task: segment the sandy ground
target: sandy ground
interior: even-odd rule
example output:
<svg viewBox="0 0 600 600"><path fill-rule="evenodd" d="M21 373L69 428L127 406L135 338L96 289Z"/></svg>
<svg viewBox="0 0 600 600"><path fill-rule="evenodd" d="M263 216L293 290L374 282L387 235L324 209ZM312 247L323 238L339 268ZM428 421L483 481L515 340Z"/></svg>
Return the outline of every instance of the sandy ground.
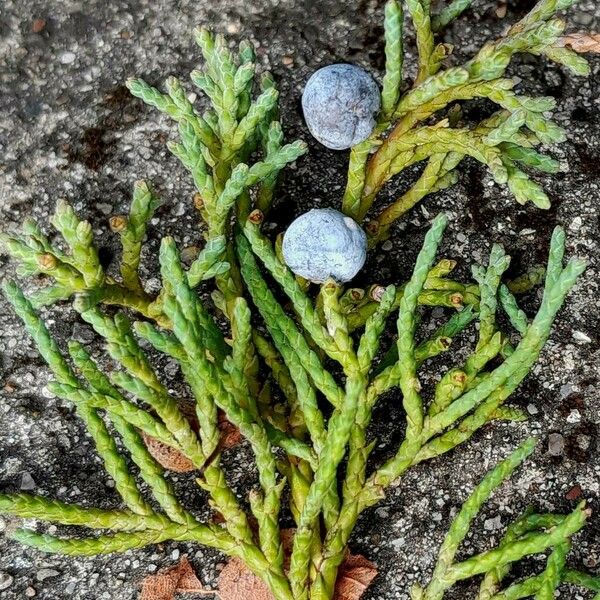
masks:
<svg viewBox="0 0 600 600"><path fill-rule="evenodd" d="M281 231L294 215L314 206L339 206L347 155L328 151L310 139L300 116L299 101L303 83L316 68L335 61L358 62L380 78L383 60L381 1L217 0L79 2L3 0L0 13L0 209L2 229L12 231L29 215L45 223L58 197L68 198L93 224L107 261L117 246L108 231L107 216L125 211L134 180L148 177L165 201L149 233L146 276L156 282L155 253L160 236L170 232L183 247L200 239L191 207L192 183L163 143L174 134L173 125L128 95L123 81L135 73L158 85L170 73L184 78L200 61L190 33L195 25L206 24L236 40L247 36L256 44L262 67L273 70L282 92L282 110L288 139L307 138L311 152L287 173L272 220ZM364 600L406 599L412 581L427 578L452 513L485 471L531 433L542 438L535 456L493 498L479 519L463 551L482 550L498 539L508 521L531 503L544 510L569 510L568 492L577 484L594 509L600 508L598 433L600 421L599 365L600 361L599 226L600 60L593 61L594 73L589 80L578 79L533 57L524 57L514 66L524 89L557 97L556 119L567 128L569 141L553 151L565 168L560 175L541 178L554 202L550 212L516 206L506 190L494 185L486 171L470 161L462 166L462 179L455 188L429 199L400 224L388 249L375 252L366 271L382 283L401 281L415 256L430 218L443 209L452 217L441 254L461 261L463 277L471 263L485 260L492 242L502 242L514 259L514 272L544 259L553 225L562 223L568 231L568 253L587 257L591 264L561 314L541 360L511 402L531 413L528 423L491 425L453 454L411 471L380 505L364 514L351 543L354 550L375 561L381 571ZM45 390L49 374L4 301L0 299L0 492L27 491L103 507L117 506L117 497L72 409ZM9 584L0 593L1 599L134 599L140 579L188 554L205 584L213 585L225 558L202 548L173 543L116 556L88 559L64 559L23 548L0 534L0 580ZM460 56L469 56L486 38L506 26L493 15L494 1L479 1L474 12L445 34ZM72 336L95 349L91 331L64 305L45 314L53 330L62 342ZM595 570L600 560L600 517L596 515L574 544L573 564ZM376 413L377 456L383 456L397 436L398 398L393 394ZM600 10L594 0L583 0L570 14L570 30L600 28ZM234 483L242 491L254 481L247 450L225 456ZM192 507L203 503L186 477L174 481ZM548 452L549 434L562 434L565 448L555 457ZM427 366L425 381L438 377L445 360ZM410 172L389 187L389 199L415 175ZM168 384L177 390L179 382L167 363L163 371ZM0 258L0 276L12 275L12 265ZM0 532L10 530L14 522L0 517ZM585 598L566 588L560 598ZM448 595L450 599L465 598L464 588ZM528 302L529 311L536 306L535 293ZM473 116L486 108L474 105ZM506 20L516 18L511 6Z"/></svg>

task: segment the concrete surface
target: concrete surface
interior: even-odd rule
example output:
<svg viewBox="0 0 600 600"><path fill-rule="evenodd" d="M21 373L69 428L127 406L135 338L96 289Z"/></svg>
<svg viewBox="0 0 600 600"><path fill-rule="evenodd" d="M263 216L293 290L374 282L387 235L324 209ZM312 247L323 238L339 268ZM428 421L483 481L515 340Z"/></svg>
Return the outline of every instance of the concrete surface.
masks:
<svg viewBox="0 0 600 600"><path fill-rule="evenodd" d="M183 247L199 241L191 204L192 184L163 142L174 134L174 126L129 95L123 84L128 75L140 75L157 85L171 73L184 78L200 61L190 33L195 25L206 24L236 40L248 35L256 45L262 66L274 71L282 93L282 109L287 137L308 139L311 153L288 171L273 218L279 231L295 216L311 207L338 206L345 177L346 154L329 151L310 140L301 119L300 96L303 84L318 67L338 60L359 63L380 78L383 64L382 3L372 0L337 1L257 0L62 2L58 0L2 1L0 11L0 192L1 229L11 231L31 214L45 223L57 198L67 197L96 228L107 261L116 247L107 227L107 216L125 210L134 180L148 177L165 201L149 233L150 247L144 265L148 278L156 278L155 253L160 235L172 233ZM462 166L461 182L453 189L431 198L401 223L391 242L373 256L364 272L382 283L401 281L413 261L430 218L443 208L452 216L442 254L460 260L464 276L470 263L485 260L492 242L501 242L514 257L514 272L543 259L553 225L560 222L568 230L568 252L588 257L591 265L559 317L542 359L511 402L530 411L526 424L498 424L488 427L456 452L411 471L381 505L365 513L352 540L352 548L378 563L380 573L364 600L406 599L412 581L427 578L452 513L486 470L530 433L542 437L536 455L488 503L463 551L483 550L500 537L503 526L531 502L541 509L569 510L568 492L577 484L598 514L600 506L598 431L600 420L599 364L600 360L599 228L600 60L593 60L594 74L589 80L577 79L537 58L524 57L515 64L524 89L554 95L558 101L557 120L568 129L568 142L552 151L564 165L563 174L541 178L554 202L550 212L516 206L506 190L493 185L486 171L470 161ZM44 387L49 374L4 301L0 300L0 492L23 490L102 507L117 506L117 498L70 406L51 396ZM171 543L119 556L70 560L25 549L0 534L0 572L9 585L0 594L6 600L25 598L94 600L134 598L142 577L174 562L180 554L188 553L204 583L214 584L224 557L202 548ZM445 34L465 57L507 22L494 17L495 0L475 2L475 11ZM600 517L597 513L576 542L572 563L595 571L600 561ZM378 457L398 437L398 397L392 394L377 412L373 434L379 438ZM91 332L63 305L45 315L60 341L72 335L96 349ZM600 28L600 10L594 0L583 0L570 14L570 30ZM253 479L247 451L226 456L235 485L245 490ZM201 504L189 480L177 476L176 485L193 506ZM426 367L426 383L437 378L446 358ZM389 199L415 175L409 172L387 189ZM510 3L507 19L513 18L529 1ZM164 377L175 390L181 387L167 364ZM5 256L0 261L0 277L13 272ZM13 520L0 517L0 531L9 531ZM447 596L453 600L466 597L462 587ZM477 103L470 108L474 117L487 108ZM585 598L566 589L560 598ZM529 311L536 306L535 293L528 302ZM407 46L412 58L414 45L411 37Z"/></svg>

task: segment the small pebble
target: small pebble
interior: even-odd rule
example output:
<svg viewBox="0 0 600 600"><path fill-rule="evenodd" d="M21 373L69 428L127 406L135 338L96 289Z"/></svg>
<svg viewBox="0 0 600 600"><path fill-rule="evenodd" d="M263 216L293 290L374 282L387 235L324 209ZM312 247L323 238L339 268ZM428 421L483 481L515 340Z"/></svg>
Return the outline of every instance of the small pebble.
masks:
<svg viewBox="0 0 600 600"><path fill-rule="evenodd" d="M586 343L591 343L592 341L590 337L586 334L584 332L578 331L574 331L572 335L573 339L579 342Z"/></svg>
<svg viewBox="0 0 600 600"><path fill-rule="evenodd" d="M527 409L528 413L533 416L534 415L538 414L539 412L538 408L533 404L529 403L531 404L528 404Z"/></svg>
<svg viewBox="0 0 600 600"><path fill-rule="evenodd" d="M502 528L502 524L501 515L497 515L496 517L488 519L484 522L484 529L488 531L493 531L498 530Z"/></svg>
<svg viewBox="0 0 600 600"><path fill-rule="evenodd" d="M496 16L501 19L502 19L506 16L508 7L506 2L504 1L500 1L497 6L495 10Z"/></svg>
<svg viewBox="0 0 600 600"><path fill-rule="evenodd" d="M47 579L59 576L60 572L55 569L45 568L37 571L36 576L37 581L43 581Z"/></svg>
<svg viewBox="0 0 600 600"><path fill-rule="evenodd" d="M65 588L65 593L68 595L72 595L74 592L76 588L76 583L74 582L69 582Z"/></svg>
<svg viewBox="0 0 600 600"><path fill-rule="evenodd" d="M77 322L73 324L72 331L72 335L73 339L83 344L89 344L94 341L95 336L93 330L88 325L81 323Z"/></svg>
<svg viewBox="0 0 600 600"><path fill-rule="evenodd" d="M565 443L564 438L561 434L557 433L553 433L549 435L548 442L548 453L553 456L560 456L564 453Z"/></svg>
<svg viewBox="0 0 600 600"><path fill-rule="evenodd" d="M29 472L24 472L21 477L21 481L20 488L23 491L30 491L35 489L36 484L33 478Z"/></svg>
<svg viewBox="0 0 600 600"><path fill-rule="evenodd" d="M113 209L112 205L107 203L96 203L96 208L105 215L110 215Z"/></svg>
<svg viewBox="0 0 600 600"><path fill-rule="evenodd" d="M175 377L179 372L179 364L177 361L169 359L165 364L164 369L166 374L170 377Z"/></svg>
<svg viewBox="0 0 600 600"><path fill-rule="evenodd" d="M405 544L406 543L405 538L401 537L394 539L391 543L391 544L395 551L400 551L400 550Z"/></svg>
<svg viewBox="0 0 600 600"><path fill-rule="evenodd" d="M566 499L570 501L574 501L578 499L582 496L582 490L581 486L577 485L575 485L568 491L565 497Z"/></svg>
<svg viewBox="0 0 600 600"><path fill-rule="evenodd" d="M579 410L575 409L573 409L566 418L566 421L571 424L579 423L581 420L581 414Z"/></svg>
<svg viewBox="0 0 600 600"><path fill-rule="evenodd" d="M64 52L60 57L60 62L65 65L70 64L74 62L76 58L76 55L72 52Z"/></svg>
<svg viewBox="0 0 600 600"><path fill-rule="evenodd" d="M198 246L192 245L193 246L188 246L184 248L181 252L181 259L184 264L188 266L196 259L199 253L199 249Z"/></svg>
<svg viewBox="0 0 600 600"><path fill-rule="evenodd" d="M26 597L31 598L35 597L37 592L36 591L32 586L28 586L25 591L25 593Z"/></svg>
<svg viewBox="0 0 600 600"><path fill-rule="evenodd" d="M582 10L574 12L572 17L574 22L580 25L588 26L593 22L594 16L588 12Z"/></svg>
<svg viewBox="0 0 600 600"><path fill-rule="evenodd" d="M581 450L586 451L588 450L591 444L592 440L590 436L583 434L581 434L576 437L577 445Z"/></svg>
<svg viewBox="0 0 600 600"><path fill-rule="evenodd" d="M9 588L12 584L14 580L13 576L3 571L0 571L0 590L5 590Z"/></svg>
<svg viewBox="0 0 600 600"><path fill-rule="evenodd" d="M566 384L560 387L560 397L564 399L565 398L566 398L573 393L578 391L577 387L570 384Z"/></svg>

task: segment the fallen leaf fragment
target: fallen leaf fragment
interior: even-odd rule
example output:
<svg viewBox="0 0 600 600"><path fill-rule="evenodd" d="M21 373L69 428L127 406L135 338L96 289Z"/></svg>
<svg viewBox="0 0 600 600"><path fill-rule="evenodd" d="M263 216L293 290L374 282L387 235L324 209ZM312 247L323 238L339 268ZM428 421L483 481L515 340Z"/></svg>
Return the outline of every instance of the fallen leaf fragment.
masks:
<svg viewBox="0 0 600 600"><path fill-rule="evenodd" d="M248 569L240 559L232 558L220 573L218 581L218 594L220 600L274 600L273 596L266 585ZM359 600L377 574L377 570L374 564L362 556L349 554L340 567L335 591L334 600ZM290 550L292 536L290 530L282 530L282 539L287 554Z"/></svg>
<svg viewBox="0 0 600 600"><path fill-rule="evenodd" d="M218 579L218 593L220 600L275 600L265 583L248 570L244 563L239 558L232 558L225 566L221 572Z"/></svg>
<svg viewBox="0 0 600 600"><path fill-rule="evenodd" d="M196 469L191 461L177 449L165 444L149 435L142 433L143 440L148 450L154 459L164 468L175 472L182 473L192 472ZM219 413L218 426L221 434L219 450L225 450L233 447L239 444L242 440L242 436L238 429L227 419L223 413ZM195 425L194 420L189 419L193 426Z"/></svg>
<svg viewBox="0 0 600 600"><path fill-rule="evenodd" d="M569 48L578 53L600 53L600 33L576 33L564 36L559 41L560 45Z"/></svg>
<svg viewBox="0 0 600 600"><path fill-rule="evenodd" d="M221 449L229 449L238 445L243 439L242 435L238 429L227 419L223 413L219 413L218 427L221 433L221 441L220 443Z"/></svg>
<svg viewBox="0 0 600 600"><path fill-rule="evenodd" d="M377 570L375 564L360 555L354 555L350 554L342 564L338 575L338 579L336 583L335 600L357 600L361 597L377 574Z"/></svg>
<svg viewBox="0 0 600 600"><path fill-rule="evenodd" d="M193 463L178 450L144 433L143 438L145 444L149 452L156 461L164 468L179 473L185 473L195 470Z"/></svg>
<svg viewBox="0 0 600 600"><path fill-rule="evenodd" d="M147 576L142 583L142 588L140 600L174 600L176 593L212 593L205 590L200 582L187 558L184 556L179 563L156 574Z"/></svg>
<svg viewBox="0 0 600 600"><path fill-rule="evenodd" d="M218 580L218 592L205 590L195 574L191 565L185 555L178 564L154 575L147 576L142 583L142 590L139 600L175 600L175 593L215 594L219 600L275 600L267 585L258 577L252 573L240 559L232 558L220 572ZM348 554L340 567L333 600L359 600L377 574L377 567L363 556ZM282 530L281 535L288 562L294 530Z"/></svg>

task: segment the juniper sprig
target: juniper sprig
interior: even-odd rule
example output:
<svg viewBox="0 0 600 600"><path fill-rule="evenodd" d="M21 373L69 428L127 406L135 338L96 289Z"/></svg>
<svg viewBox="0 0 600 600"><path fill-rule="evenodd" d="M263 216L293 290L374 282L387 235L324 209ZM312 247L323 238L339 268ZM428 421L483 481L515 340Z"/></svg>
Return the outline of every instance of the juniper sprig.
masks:
<svg viewBox="0 0 600 600"><path fill-rule="evenodd" d="M429 583L425 588L416 583L411 591L411 600L441 600L445 592L460 580L469 579L477 575L483 575L479 590L474 600L516 600L520 598L533 597L537 600L549 600L555 597L555 593L562 584L569 583L594 591L600 590L600 578L571 570L566 565L566 560L571 548L571 540L584 526L591 513L584 500L568 515L535 513L530 509L509 526L499 545L492 549L470 557L462 561L456 561L456 555L474 520L495 489L508 479L512 474L534 450L537 441L532 438L523 443L515 452L489 472L464 503L455 517L440 549L437 562ZM525 557L543 553L550 549L545 568L541 574L532 576L502 589L502 582L509 574L513 565Z"/></svg>
<svg viewBox="0 0 600 600"><path fill-rule="evenodd" d="M512 58L521 52L537 55L562 65L578 76L587 76L591 70L585 58L564 46L561 39L567 23L556 14L570 7L577 0L539 0L529 13L511 27L498 39L487 43L469 60L460 66L452 62L452 45L437 41L436 36L472 4L470 0L454 0L435 15L432 3L424 0L388 0L385 11L386 62L382 93L382 106L377 125L370 137L352 148L342 210L360 223L369 215L367 229L373 243L386 237L392 224L426 196L454 184L458 178L457 167L466 155L486 165L497 183L507 185L519 204L530 202L543 209L550 207L549 197L528 173L536 170L554 174L559 168L558 162L538 150L538 146L560 143L566 139L566 132L546 115L556 104L554 98L529 96L517 92L515 80L506 73ZM375 211L374 206L377 196L386 183L400 172L417 163L425 164L417 181L388 207ZM405 6L416 34L418 57L417 74L411 86L403 74L403 5ZM462 116L459 103L474 99L485 99L497 105L497 112L480 123L468 123Z"/></svg>
<svg viewBox="0 0 600 600"><path fill-rule="evenodd" d="M435 257L449 218L441 214L433 220L409 281L388 286L348 287L330 278L316 290L293 274L261 227L281 170L306 150L301 141L284 145L273 80L264 75L254 99L255 61L252 46L244 42L235 54L221 37L200 29L195 33L205 59L205 69L192 73L192 82L207 95L212 107L200 115L177 79L168 79L165 93L138 79L128 81L131 92L176 120L181 140L168 146L190 172L198 191L195 202L205 235L205 247L187 270L172 237L162 239L158 260L163 288L156 294L148 293L139 268L147 225L160 203L146 182L137 182L129 215L112 217L110 228L120 236L122 250L118 273L113 276L102 267L89 223L80 219L66 201L59 202L52 222L64 241L53 243L40 226L27 220L21 236L3 236L5 249L18 261L18 276L43 275L51 284L26 296L14 281L4 282L4 292L55 377L49 390L73 405L85 425L124 505L111 510L88 508L30 495L0 495L0 513L82 528L81 535L48 535L20 528L14 538L43 551L85 555L122 551L171 540L201 543L240 559L268 586L276 600L331 600L355 521L414 465L450 452L493 420L524 420L523 412L505 404L536 362L564 300L586 265L574 257L564 264L565 234L557 227L552 237L548 264L511 281L504 278L510 259L499 245L492 248L487 265L474 265L472 282L451 278L456 262ZM430 590L414 592L438 598L453 582L485 572L482 593L497 593L510 563L552 547L545 573L521 584L543 598L563 580L594 588L595 580L564 567L569 539L585 522L582 509L563 519L531 514L509 531L503 546L457 564L453 559L475 510L532 449L529 443L486 479L452 529ZM423 57L416 89L399 98L402 11L395 1L386 6L387 71L382 105L386 118L412 119L429 109L464 76L458 68L436 76L442 54L430 35L469 3L455 2L437 18L431 19L429 3L412 0L405 4L418 27L418 46ZM402 139L439 144L434 163L452 172L459 161L457 143L489 160L497 170L507 169L495 146L473 138L473 132L425 127L410 130ZM66 299L104 342L105 358L93 356L74 340L59 348L39 313L42 308ZM185 459L214 516L202 521L177 497L166 468L153 457L146 440L152 438ZM369 460L375 441L368 433L375 405L392 390L402 398L404 437L382 464ZM220 412L241 432L255 461L257 477L251 490L236 489L227 478L219 427ZM490 46L472 64L473 74L529 45L533 26L544 29L558 4L541 3L505 40ZM442 375L429 398L419 381L431 358L452 349L462 332L478 323L477 342L466 358ZM345 205L350 211L363 210L360 155L367 160L370 144L352 150L349 189L361 191ZM179 367L184 393L177 397L163 381L156 357L169 357ZM521 309L518 296L544 282L541 304L533 318ZM525 122L551 132L541 115L548 103L524 100ZM423 325L430 307L448 308L448 319L430 334ZM289 557L281 527L288 510L297 525ZM501 84L503 102L517 102ZM396 144L391 134L379 151ZM497 136L496 127L487 126L485 136ZM491 84L483 74L473 86ZM111 363L105 374L99 364Z"/></svg>
<svg viewBox="0 0 600 600"><path fill-rule="evenodd" d="M162 323L133 323L120 311L113 317L78 300L74 306L106 342L106 350L118 368L107 378L78 343L68 345L74 367L70 366L33 307L14 283L5 284L5 292L57 378L50 390L77 406L129 512L91 513L87 522L118 533L66 540L27 532L17 534L21 541L49 551L90 554L125 549L169 539L197 540L242 558L270 587L277 599L331 599L350 534L360 513L379 500L410 466L449 451L472 436L483 425L498 418L521 419L522 414L503 405L535 362L563 300L585 265L575 258L562 267L565 239L560 229L553 235L543 300L537 315L530 322L512 296L509 313L518 311L522 339L514 349L495 319L509 286L499 283L509 261L499 247L493 248L488 266L474 269L480 290L469 290L477 302L455 315L423 342L416 342L423 288L434 283L444 288L454 264L448 261L435 262L435 255L448 219L440 215L427 235L411 279L403 286L371 291L371 300L376 306L353 331L348 318L364 299L349 308L341 302L345 292L332 280L321 287L322 313L284 264L260 230L261 214L253 211L237 234L236 245L242 280L267 330L254 336L249 328L252 308L239 296L232 310L232 347L199 297L193 290L172 239L164 238L160 255L163 289L161 293ZM181 453L195 466L198 484L209 493L214 509L224 517L224 528L197 521L176 497L162 469L143 444L140 433L152 436ZM227 482L220 459L216 409L221 409L251 444L258 470L259 487L250 493L251 512L259 526L256 534L250 525L250 518ZM406 437L390 460L370 471L367 462L372 446L367 430L375 403L386 391L399 388L406 412ZM430 357L449 349L453 338L476 319L480 321L478 343L462 367L455 367L439 381L433 399L424 399L417 374ZM194 403L199 430L193 428L178 400L167 390L138 341L138 335L178 362ZM41 498L1 496L3 512L72 524L79 510ZM289 485L291 510L297 524L288 573L283 570L283 551L279 528L282 492ZM110 421L153 496L157 507L144 496L105 424ZM393 313L397 319L398 335L395 352L380 347L382 333ZM271 291L259 262L281 286L296 315L288 313ZM276 410L272 396L262 394L270 368L285 402ZM338 363L345 375L345 383L326 363L324 355ZM330 418L320 407L320 395L333 406ZM278 446L286 458L277 462L272 449ZM338 493L343 456L349 457ZM500 567L492 553L485 564ZM274 410L294 418L277 420ZM457 566L452 572L457 580L464 576ZM266 371L256 369L257 355ZM470 573L470 562L460 568ZM163 524L158 532L151 523Z"/></svg>

